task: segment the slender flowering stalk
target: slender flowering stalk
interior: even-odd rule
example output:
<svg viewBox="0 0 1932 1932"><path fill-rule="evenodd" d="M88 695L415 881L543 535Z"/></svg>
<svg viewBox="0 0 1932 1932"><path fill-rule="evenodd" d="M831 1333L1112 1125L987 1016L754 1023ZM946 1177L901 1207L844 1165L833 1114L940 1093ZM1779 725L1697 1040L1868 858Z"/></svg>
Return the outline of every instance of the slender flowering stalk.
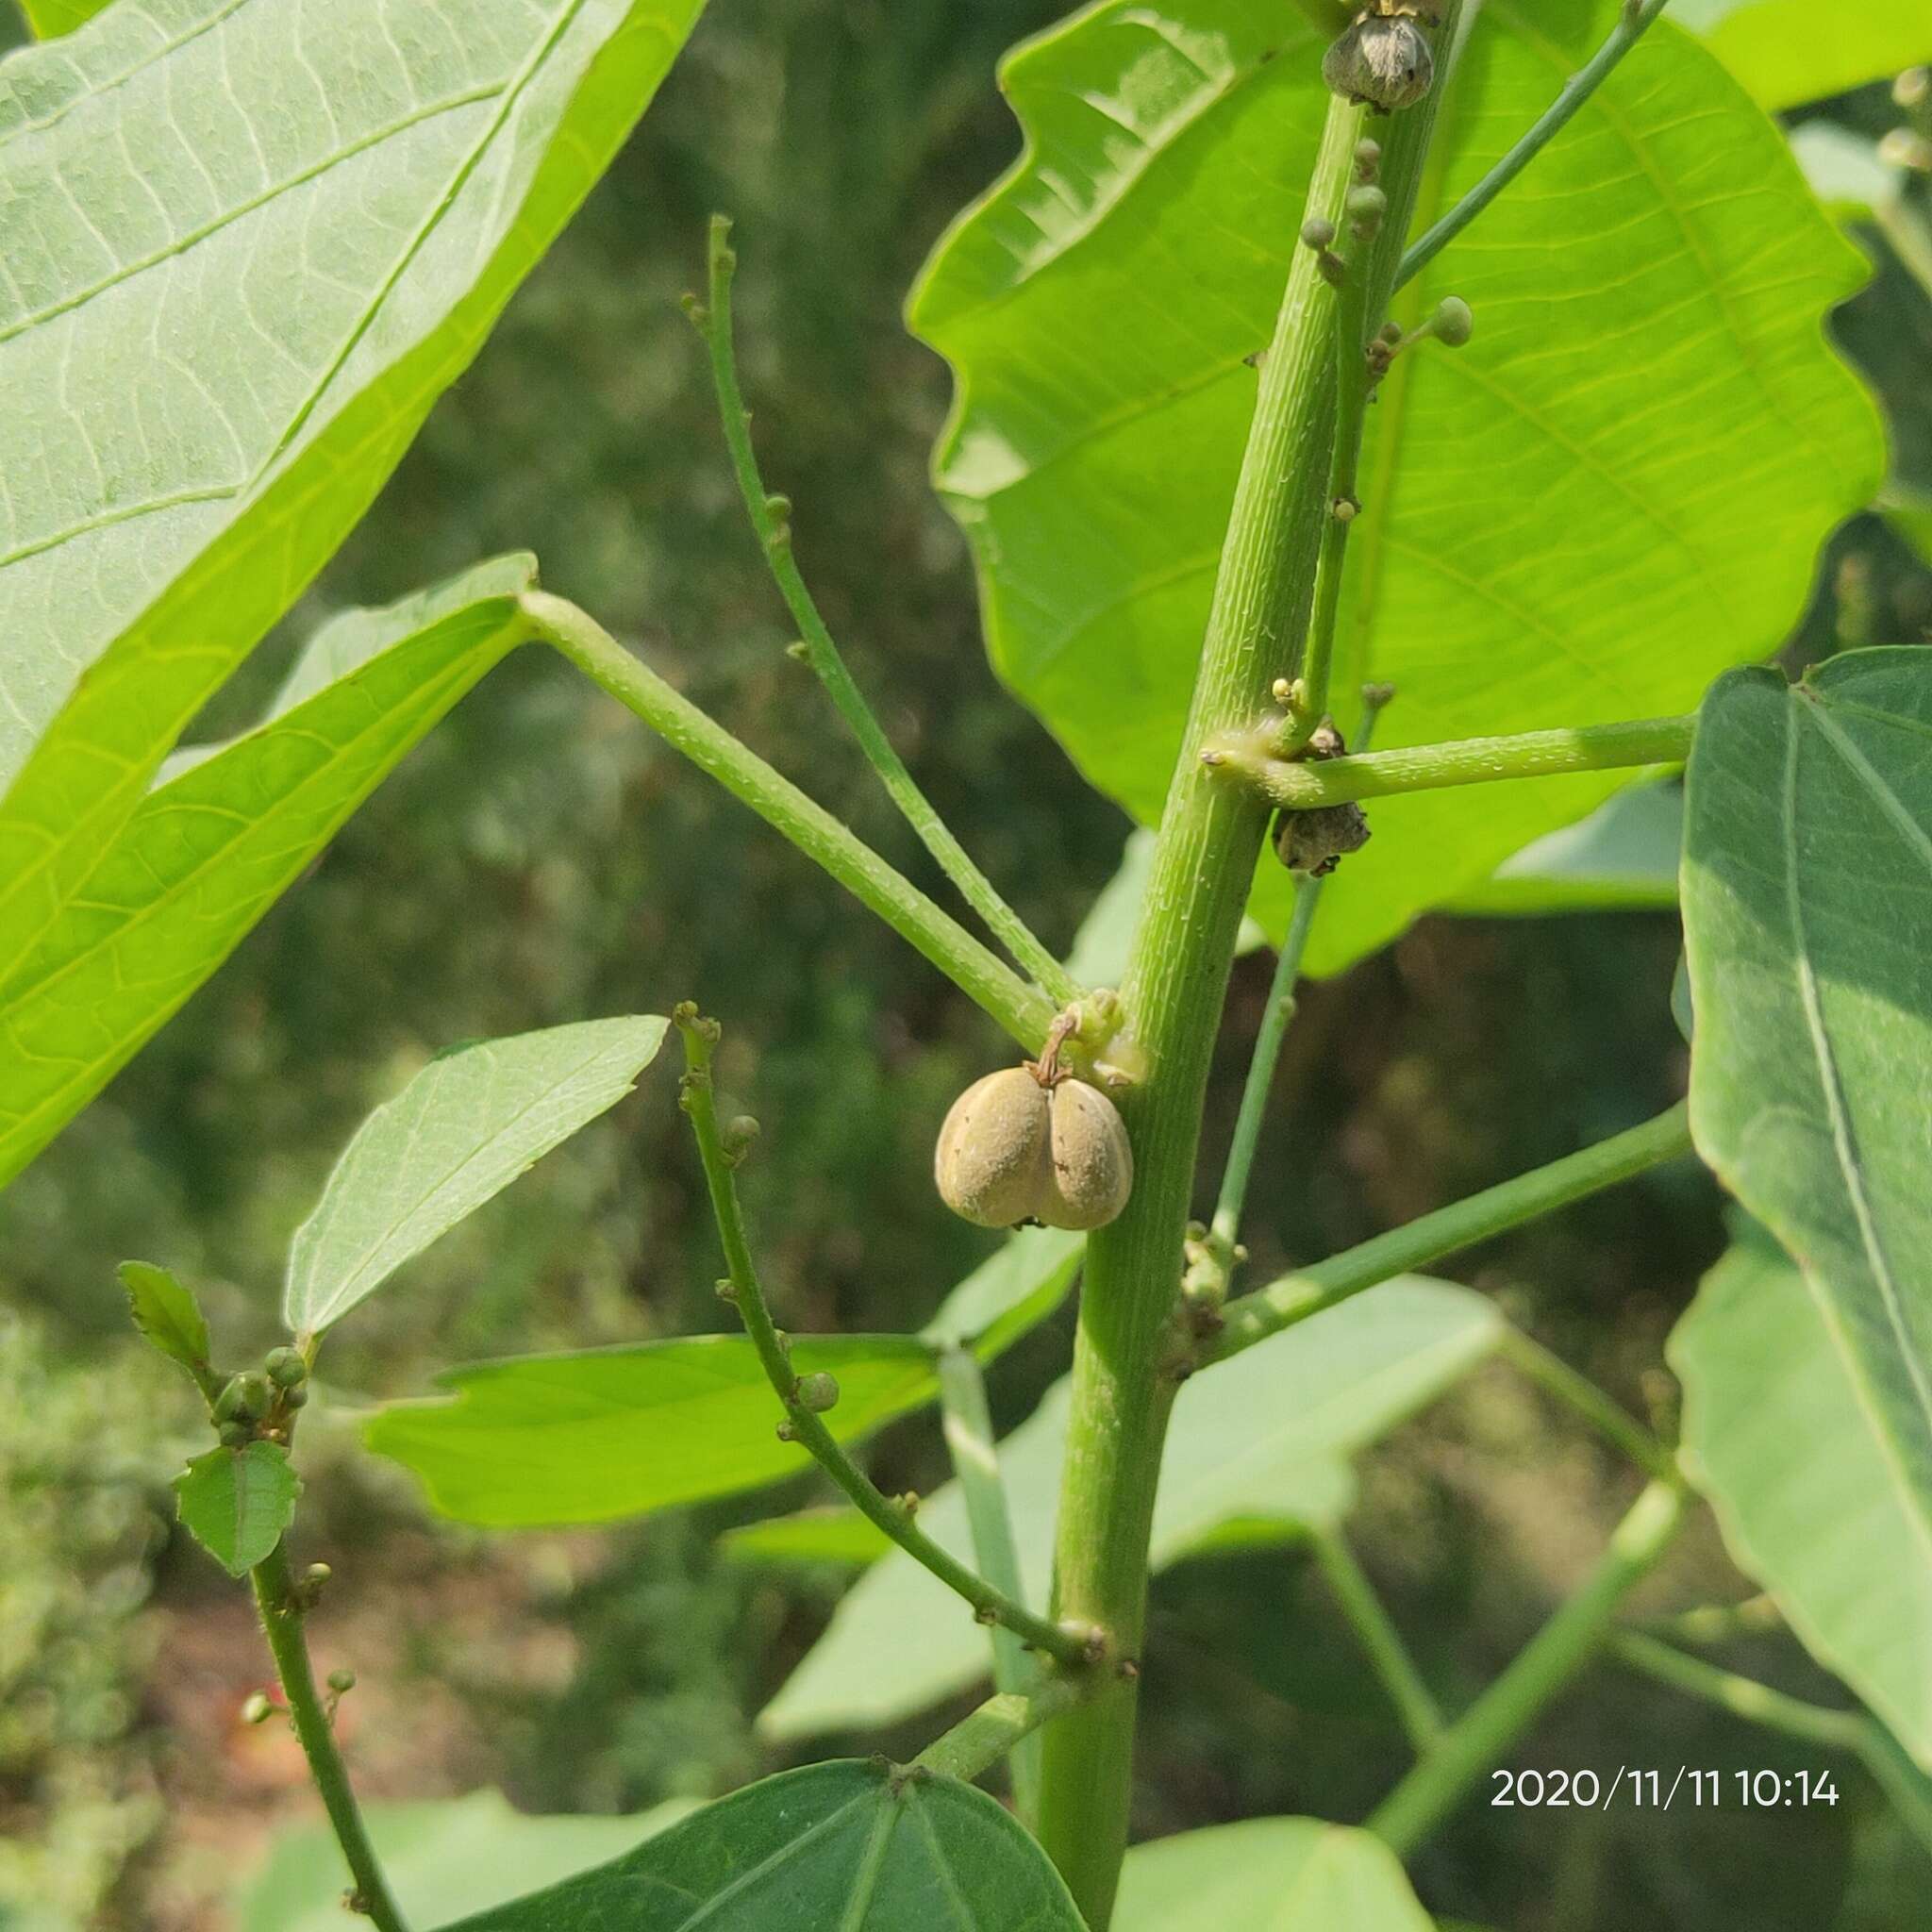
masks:
<svg viewBox="0 0 1932 1932"><path fill-rule="evenodd" d="M664 681L576 607L544 592L527 592L522 602L534 637L547 642L815 861L924 956L1030 1052L1040 1051L1058 1010L1046 995L1029 985L818 804Z"/></svg>
<svg viewBox="0 0 1932 1932"><path fill-rule="evenodd" d="M708 305L688 301L689 312L708 346L724 432L743 502L763 555L801 635L797 650L829 694L893 802L945 874L1015 960L1061 1006L1074 1001L1082 990L980 871L919 788L851 675L794 559L787 499L769 493L758 467L736 362L731 296L737 258L729 244L730 221L716 215L709 228Z"/></svg>
<svg viewBox="0 0 1932 1932"><path fill-rule="evenodd" d="M1233 1301L1223 1312L1220 1328L1201 1345L1201 1366L1219 1362L1357 1293L1691 1152L1687 1108L1681 1103L1638 1127L1418 1219Z"/></svg>
<svg viewBox="0 0 1932 1932"><path fill-rule="evenodd" d="M379 1932L408 1932L371 1841L334 1735L330 1715L316 1688L304 1628L304 1610L284 1546L281 1542L250 1574L260 1618L293 1725L353 1882L352 1908L365 1915Z"/></svg>
<svg viewBox="0 0 1932 1932"><path fill-rule="evenodd" d="M791 1367L786 1345L774 1322L753 1261L737 1195L732 1160L718 1124L710 1069L719 1031L715 1022L702 1019L689 1002L674 1011L687 1058L680 1101L693 1127L728 1271L728 1292L786 1415L779 1433L806 1449L853 1504L886 1536L968 1603L982 1622L1003 1625L1065 1665L1079 1666L1094 1662L1099 1646L1094 1632L1073 1629L1040 1617L959 1562L919 1529L906 1502L886 1497L858 1468L821 1418L837 1400L837 1390L828 1377L800 1378Z"/></svg>
<svg viewBox="0 0 1932 1932"><path fill-rule="evenodd" d="M1204 763L1232 779L1252 787L1273 805L1292 811L1393 794L1571 774L1682 763L1690 756L1697 723L1692 715L1555 729L1405 747L1316 761L1285 758L1273 754L1274 726L1227 735L1204 748Z"/></svg>
<svg viewBox="0 0 1932 1932"><path fill-rule="evenodd" d="M1626 0L1617 24L1595 57L1566 84L1554 104L1478 184L1410 247L1402 258L1396 286L1404 286L1475 220L1574 118L1664 10L1670 0Z"/></svg>

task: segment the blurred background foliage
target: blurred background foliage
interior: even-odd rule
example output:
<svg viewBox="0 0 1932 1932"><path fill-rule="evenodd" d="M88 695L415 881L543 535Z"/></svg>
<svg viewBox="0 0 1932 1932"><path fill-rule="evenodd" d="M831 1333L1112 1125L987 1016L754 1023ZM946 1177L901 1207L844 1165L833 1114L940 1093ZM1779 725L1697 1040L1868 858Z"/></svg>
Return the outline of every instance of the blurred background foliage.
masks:
<svg viewBox="0 0 1932 1932"><path fill-rule="evenodd" d="M910 952L560 665L532 654L497 673L410 761L180 1018L0 1203L0 1924L17 1932L218 1932L228 1889L277 1824L311 1808L292 1743L237 1716L263 1672L245 1601L172 1530L166 1484L196 1419L126 1333L112 1264L143 1255L195 1279L231 1355L272 1341L280 1253L355 1123L425 1056L452 1041L700 997L728 1026L723 1081L766 1127L745 1185L790 1326L912 1329L985 1248L931 1193L930 1138L951 1095L1002 1055L990 1028ZM247 718L301 639L332 608L391 598L498 549L535 549L549 585L586 606L932 890L941 889L801 671L733 495L696 344L678 311L713 208L738 216L743 366L768 475L794 498L799 554L856 670L925 789L1037 929L1062 948L1117 861L1126 826L989 674L963 546L924 482L946 375L900 327L900 295L948 218L1011 158L1016 136L991 82L999 51L1058 12L1052 0L913 8L875 0L740 0L706 21L646 123L320 585L206 722L210 734ZM308 1434L303 1549L339 1573L317 1643L361 1674L343 1724L372 1797L435 1796L496 1783L526 1810L616 1810L716 1792L773 1766L750 1720L824 1623L838 1579L781 1581L720 1560L711 1539L771 1497L603 1533L490 1540L429 1524L407 1484L325 1426ZM1435 920L1304 1002L1261 1158L1257 1266L1307 1259L1636 1121L1681 1091L1684 1051L1669 1015L1675 921L1625 914L1522 923ZM419 1264L330 1348L339 1404L418 1391L448 1361L720 1325L703 1193L663 1072ZM1932 1874L1849 1765L1841 1806L1800 1813L1465 1810L1418 1868L1431 1904L1505 1931L1894 1932ZM1274 1551L1184 1569L1157 1591L1140 1829L1148 1835L1264 1811L1360 1817L1404 1761L1400 1732L1309 1565ZM1355 1539L1431 1676L1455 1703L1493 1673L1591 1560L1630 1479L1501 1367L1481 1374L1370 1461ZM1660 1341L1724 1241L1716 1195L1698 1175L1672 1170L1478 1252L1457 1271L1640 1410L1670 1416ZM1798 1767L1789 1744L1603 1669L1550 1712L1522 1759L1549 1765ZM1838 326L1888 404L1903 491L1932 494L1932 300L1874 231L1877 275ZM1892 526L1868 517L1837 540L1790 658L1926 635L1932 579ZM1001 1364L992 1394L1002 1426L1021 1419L1065 1359L1066 1312ZM1746 1595L1708 1526L1690 1537L1654 1593L1665 1607ZM1269 961L1238 969L1208 1153L1225 1134ZM931 1486L944 1459L929 1417L890 1430L875 1457L888 1486ZM1767 1637L1734 1653L1769 1682L1830 1696L1793 1641ZM1807 112L1871 135L1899 119L1882 88Z"/></svg>

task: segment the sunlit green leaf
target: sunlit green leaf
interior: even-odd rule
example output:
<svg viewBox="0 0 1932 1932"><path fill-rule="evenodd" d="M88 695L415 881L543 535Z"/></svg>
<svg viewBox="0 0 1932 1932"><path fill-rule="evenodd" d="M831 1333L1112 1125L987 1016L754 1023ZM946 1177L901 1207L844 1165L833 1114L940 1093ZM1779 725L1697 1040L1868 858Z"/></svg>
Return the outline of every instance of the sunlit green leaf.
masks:
<svg viewBox="0 0 1932 1932"><path fill-rule="evenodd" d="M1932 10L1920 0L1895 0L1895 4L1819 5L1819 0L1674 0L1669 17L1701 33L1727 66L1768 108L1782 108L1843 92L1932 58Z"/></svg>
<svg viewBox="0 0 1932 1932"><path fill-rule="evenodd" d="M1684 1385L1684 1450L1690 1473L1714 1507L1739 1565L1767 1589L1818 1659L1846 1680L1924 1765L1932 1768L1932 1481L1922 1465L1901 1454L1892 1430L1874 1402L1827 1297L1811 1291L1787 1257L1760 1232L1739 1245L1708 1276L1672 1337L1669 1358Z"/></svg>
<svg viewBox="0 0 1932 1932"><path fill-rule="evenodd" d="M218 1447L193 1459L175 1482L181 1523L233 1576L242 1577L272 1553L291 1520L301 1486L282 1447L258 1440L238 1450Z"/></svg>
<svg viewBox="0 0 1932 1932"><path fill-rule="evenodd" d="M1491 1306L1466 1290L1426 1280L1385 1284L1189 1380L1177 1400L1163 1462L1150 1558L1157 1570L1212 1547L1229 1531L1241 1542L1340 1522L1355 1495L1345 1458L1438 1394L1492 1347L1503 1327ZM759 1718L761 1730L778 1740L891 1724L972 1684L990 1668L986 1635L964 1606L911 1558L895 1552L868 1569L841 1603L828 1629ZM999 1443L1000 1467L1027 1597L1045 1604L1065 1432L1068 1384L1058 1383L1030 1419ZM958 1484L947 1484L922 1504L918 1521L935 1541L964 1559L973 1547Z"/></svg>
<svg viewBox="0 0 1932 1932"><path fill-rule="evenodd" d="M757 1488L808 1468L806 1452L777 1441L775 1398L749 1342L741 1335L713 1335L617 1348L531 1357L451 1370L439 1379L455 1400L395 1403L367 1426L368 1446L400 1460L420 1477L438 1509L463 1520L498 1526L602 1521ZM841 1401L824 1420L840 1440L850 1441L937 1398L936 1350L964 1344L989 1361L1052 1312L1069 1292L1084 1249L1080 1236L1035 1228L1016 1234L953 1291L922 1335L796 1338L792 1359L802 1373L832 1372L840 1382Z"/></svg>
<svg viewBox="0 0 1932 1932"><path fill-rule="evenodd" d="M460 1923L463 1932L910 1932L926 1925L959 1932L1084 1932L1079 1916L1046 1855L992 1798L953 1779L904 1777L881 1762L836 1761L779 1774L718 1801L608 1866Z"/></svg>
<svg viewBox="0 0 1932 1932"><path fill-rule="evenodd" d="M467 0L458 18L441 0L342 0L322 15L230 0L113 6L75 34L0 64L0 391L9 398L0 440L0 984L6 983L87 880L187 722L332 553L403 453L434 399L471 359L510 293L583 197L660 80L702 0Z"/></svg>
<svg viewBox="0 0 1932 1932"><path fill-rule="evenodd" d="M440 1056L358 1130L291 1245L284 1298L284 1318L298 1336L321 1333L378 1288L394 1271L527 1171L537 1160L626 1094L661 1045L668 1022L648 1016L588 1022L463 1047Z"/></svg>
<svg viewBox="0 0 1932 1932"><path fill-rule="evenodd" d="M1928 1190L1928 1074L1932 1054L1932 650L1894 649L1851 653L1827 661L1798 688L1771 672L1739 672L1718 684L1705 707L1688 773L1683 907L1695 1024L1690 1115L1698 1149L1733 1192L1800 1262L1857 1403L1899 1489L1932 1498L1932 1190ZM1926 1561L1924 1547L1892 1551L1894 1560Z"/></svg>
<svg viewBox="0 0 1932 1932"><path fill-rule="evenodd" d="M22 10L29 28L37 38L44 40L71 32L101 11L110 0L21 0Z"/></svg>
<svg viewBox="0 0 1932 1932"><path fill-rule="evenodd" d="M1158 1840L1130 1849L1123 1870L1112 1932L1433 1932L1435 1924L1419 1904L1393 1851L1366 1832L1307 1818L1256 1819Z"/></svg>
<svg viewBox="0 0 1932 1932"><path fill-rule="evenodd" d="M1404 356L1375 407L1339 645L1339 690L1371 674L1398 687L1377 745L1685 711L1722 668L1771 653L1803 608L1821 539L1876 489L1884 455L1874 410L1824 343L1819 319L1866 271L1812 201L1777 130L1699 43L1666 23L1654 28L1534 167L1406 291L1405 315L1455 292L1474 305L1476 337L1466 350ZM1282 0L1107 0L1015 54L1004 80L1030 143L1015 171L952 231L912 300L913 325L955 365L958 406L938 459L939 483L975 547L993 662L1103 789L1151 822L1170 778L1256 386L1248 359L1268 339L1298 230L1317 127L1326 109L1317 31ZM1308 960L1330 972L1479 880L1543 832L1588 813L1618 782L1603 774L1377 800L1374 841L1332 880ZM1622 0L1489 0L1441 117L1441 157L1420 211L1425 221L1476 179L1548 104L1613 25ZM1289 880L1268 860L1261 903L1279 930Z"/></svg>
<svg viewBox="0 0 1932 1932"><path fill-rule="evenodd" d="M1546 835L1503 862L1490 877L1461 891L1447 908L1455 912L1486 915L1534 915L1599 909L1670 909L1675 908L1683 818L1681 788L1674 784L1636 785L1617 793L1588 818Z"/></svg>
<svg viewBox="0 0 1932 1932"><path fill-rule="evenodd" d="M130 1314L136 1326L158 1352L192 1371L208 1369L211 1342L207 1323L193 1292L168 1271L144 1262L124 1262L118 1272L129 1297Z"/></svg>
<svg viewBox="0 0 1932 1932"><path fill-rule="evenodd" d="M235 741L172 759L85 884L0 993L0 1184L18 1172L190 996L308 865L371 791L522 635L514 597L534 580L532 559L506 557L384 610L348 613L319 630L262 725Z"/></svg>
<svg viewBox="0 0 1932 1932"><path fill-rule="evenodd" d="M576 1816L536 1817L518 1812L495 1790L481 1790L452 1801L365 1807L365 1822L392 1890L409 1924L427 1928L488 1908L612 1858L690 1815L693 1806L677 1800L633 1817ZM349 1878L338 1843L326 1826L317 1822L278 1834L267 1862L242 1890L237 1901L237 1932L344 1932L342 1894Z"/></svg>

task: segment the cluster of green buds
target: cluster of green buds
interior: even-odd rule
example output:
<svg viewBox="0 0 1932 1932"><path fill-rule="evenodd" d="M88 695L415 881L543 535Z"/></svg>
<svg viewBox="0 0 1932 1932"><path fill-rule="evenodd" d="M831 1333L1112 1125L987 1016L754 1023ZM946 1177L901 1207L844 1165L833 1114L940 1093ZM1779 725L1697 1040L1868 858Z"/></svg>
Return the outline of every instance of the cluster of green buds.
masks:
<svg viewBox="0 0 1932 1932"><path fill-rule="evenodd" d="M1331 91L1352 102L1388 114L1411 106L1428 94L1434 82L1434 57L1427 30L1438 24L1441 12L1435 0L1369 0L1324 58L1324 77Z"/></svg>
<svg viewBox="0 0 1932 1932"><path fill-rule="evenodd" d="M257 1439L286 1440L293 1414L309 1401L309 1364L300 1349L282 1345L269 1352L261 1369L245 1371L229 1377L214 1397L209 1411L223 1445L237 1449Z"/></svg>

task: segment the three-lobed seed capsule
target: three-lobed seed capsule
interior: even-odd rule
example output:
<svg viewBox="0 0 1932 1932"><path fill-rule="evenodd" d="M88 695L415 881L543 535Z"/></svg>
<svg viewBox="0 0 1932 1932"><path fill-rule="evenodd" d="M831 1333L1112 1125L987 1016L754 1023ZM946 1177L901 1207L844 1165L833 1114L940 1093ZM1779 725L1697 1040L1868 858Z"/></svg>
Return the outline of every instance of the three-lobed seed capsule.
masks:
<svg viewBox="0 0 1932 1932"><path fill-rule="evenodd" d="M1127 1203L1133 1181L1132 1151L1119 1110L1101 1090L1070 1075L1044 1076L1030 1064L998 1071L976 1081L956 1101L941 1127L935 1154L935 1178L941 1196L959 1216L983 1227L1009 1227L1031 1222L1079 1232L1097 1228L1115 1219Z"/></svg>

